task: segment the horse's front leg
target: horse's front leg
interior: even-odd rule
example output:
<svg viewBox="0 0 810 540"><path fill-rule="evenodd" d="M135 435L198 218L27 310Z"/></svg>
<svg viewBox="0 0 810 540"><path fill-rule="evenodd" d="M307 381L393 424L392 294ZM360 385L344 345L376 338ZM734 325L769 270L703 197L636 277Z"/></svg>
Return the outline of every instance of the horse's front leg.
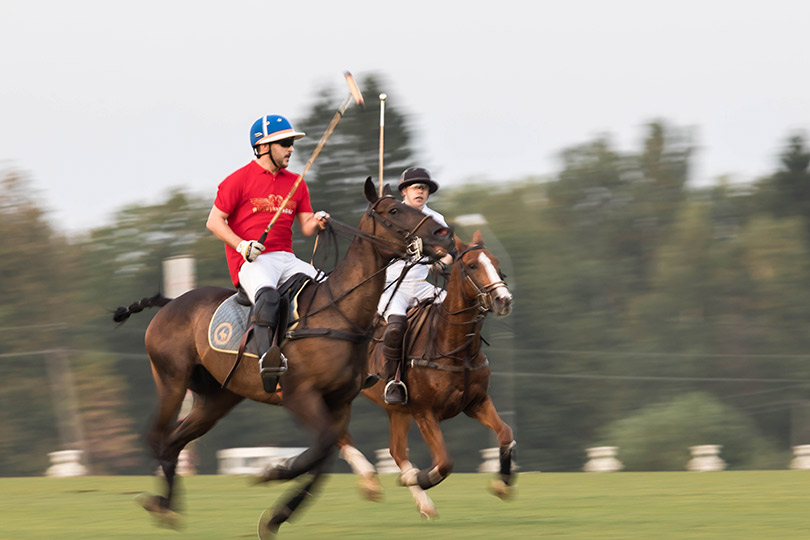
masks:
<svg viewBox="0 0 810 540"><path fill-rule="evenodd" d="M495 433L499 442L499 460L500 464L499 477L490 482L490 489L492 493L502 499L506 499L512 495L516 474L512 470L515 442L513 438L513 429L502 420L498 414L490 397L486 396L485 400L475 407L464 412L469 416L477 420Z"/></svg>
<svg viewBox="0 0 810 540"><path fill-rule="evenodd" d="M427 519L431 519L438 516L433 502L427 494L416 482L419 471L408 459L407 440L411 418L409 412L396 410L388 409L390 436L389 451L391 455L401 472L400 483L407 486L410 490L419 510L421 516Z"/></svg>
<svg viewBox="0 0 810 540"><path fill-rule="evenodd" d="M304 425L314 433L315 437L314 444L300 454L287 460L283 463L266 469L255 478L256 483L291 480L311 471L330 455L341 435L345 430L342 423L338 423L330 412L320 394L312 390L304 391L298 390L294 392L288 392L284 397L284 407L289 411Z"/></svg>
<svg viewBox="0 0 810 540"><path fill-rule="evenodd" d="M440 427L439 421L431 412L415 414L414 418L425 442L430 449L433 459L433 467L429 470L420 470L415 479L418 486L426 490L431 488L443 481L452 472L454 465L453 461L447 449Z"/></svg>

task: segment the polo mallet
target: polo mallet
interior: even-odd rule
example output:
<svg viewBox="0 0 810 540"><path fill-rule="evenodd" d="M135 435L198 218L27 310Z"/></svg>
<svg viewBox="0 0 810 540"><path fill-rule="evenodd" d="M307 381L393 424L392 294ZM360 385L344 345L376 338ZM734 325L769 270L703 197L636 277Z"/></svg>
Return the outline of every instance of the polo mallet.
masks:
<svg viewBox="0 0 810 540"><path fill-rule="evenodd" d="M383 197L383 165L384 143L384 115L385 101L388 96L384 93L379 94L380 104L380 124L379 147L379 197Z"/></svg>
<svg viewBox="0 0 810 540"><path fill-rule="evenodd" d="M349 89L350 93L341 105L325 131L301 173L296 180L287 196L282 202L258 242L263 244L269 232L274 224L280 216L282 211L293 195L334 130L336 126L353 100L359 106L364 107L364 99L351 73L347 71L345 76Z"/></svg>

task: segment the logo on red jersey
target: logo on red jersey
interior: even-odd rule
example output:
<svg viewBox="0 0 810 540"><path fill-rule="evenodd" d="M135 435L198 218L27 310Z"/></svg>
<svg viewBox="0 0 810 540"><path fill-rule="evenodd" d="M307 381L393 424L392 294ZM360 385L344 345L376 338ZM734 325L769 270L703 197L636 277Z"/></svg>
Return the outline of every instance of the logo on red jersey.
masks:
<svg viewBox="0 0 810 540"><path fill-rule="evenodd" d="M277 212L284 198L284 196L272 194L267 197L261 198L251 198L250 201L253 208L253 213L262 212ZM295 201L289 200L285 206L283 213L290 214L294 212L296 205Z"/></svg>

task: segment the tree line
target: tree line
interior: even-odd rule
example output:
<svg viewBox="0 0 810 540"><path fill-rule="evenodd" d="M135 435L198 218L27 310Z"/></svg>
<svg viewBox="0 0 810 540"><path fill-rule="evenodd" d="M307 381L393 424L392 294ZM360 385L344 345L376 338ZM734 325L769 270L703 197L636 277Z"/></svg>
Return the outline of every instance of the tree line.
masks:
<svg viewBox="0 0 810 540"><path fill-rule="evenodd" d="M810 442L810 357L808 350L810 259L810 152L804 134L787 134L776 170L752 183L738 185L722 180L700 190L689 185L694 149L694 132L657 119L647 125L639 148L620 152L607 134L560 151L558 169L548 176L443 186L430 203L450 220L474 214L476 225L458 225L457 233L468 242L476 227L502 262L515 298L514 313L505 319L488 318L485 328L495 404L516 432L518 462L523 470L580 471L589 445L620 445L620 458L630 470L683 469L692 444L723 444L723 457L735 468L787 467L790 446ZM182 253L195 257L198 285L230 286L222 246L203 226L215 195L173 189L160 204L125 206L107 223L70 238L58 232L32 190L32 180L23 171L4 170L0 184L0 425L0 475L37 475L47 468L47 453L81 441L93 473L148 474L153 466L141 438L156 401L142 336L151 316L146 312L116 328L110 310L160 290L162 259ZM365 176L377 177L378 112L359 111L345 117L307 177L314 205L354 225L365 207L361 191ZM245 402L195 445L202 472L216 472L215 450L232 446L308 445L308 436L281 409ZM472 471L481 461L479 450L495 444L487 430L464 416L442 424L458 471ZM386 110L386 176L391 184L403 168L420 163L412 150L414 133L406 113L389 104ZM385 413L361 398L355 402L351 427L355 441L368 456L388 445ZM323 133L339 99L324 89L300 127L309 133ZM411 436L413 460L424 467L430 459L418 436ZM314 241L295 234L295 251L308 261ZM361 85L369 96L385 87L380 75L369 75ZM318 138L309 136L298 145L299 154L308 155ZM62 377L66 359L72 371L71 396ZM81 420L64 428L65 417Z"/></svg>

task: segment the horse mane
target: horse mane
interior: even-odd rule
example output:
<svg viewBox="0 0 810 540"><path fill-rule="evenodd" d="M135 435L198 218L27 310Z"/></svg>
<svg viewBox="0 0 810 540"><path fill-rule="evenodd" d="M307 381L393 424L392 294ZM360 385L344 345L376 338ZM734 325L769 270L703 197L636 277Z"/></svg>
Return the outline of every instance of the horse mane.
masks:
<svg viewBox="0 0 810 540"><path fill-rule="evenodd" d="M113 312L113 321L122 324L129 318L131 314L140 312L144 309L150 307L162 307L169 303L171 299L165 297L159 292L151 297L145 297L138 301L134 302L126 307L120 306Z"/></svg>

